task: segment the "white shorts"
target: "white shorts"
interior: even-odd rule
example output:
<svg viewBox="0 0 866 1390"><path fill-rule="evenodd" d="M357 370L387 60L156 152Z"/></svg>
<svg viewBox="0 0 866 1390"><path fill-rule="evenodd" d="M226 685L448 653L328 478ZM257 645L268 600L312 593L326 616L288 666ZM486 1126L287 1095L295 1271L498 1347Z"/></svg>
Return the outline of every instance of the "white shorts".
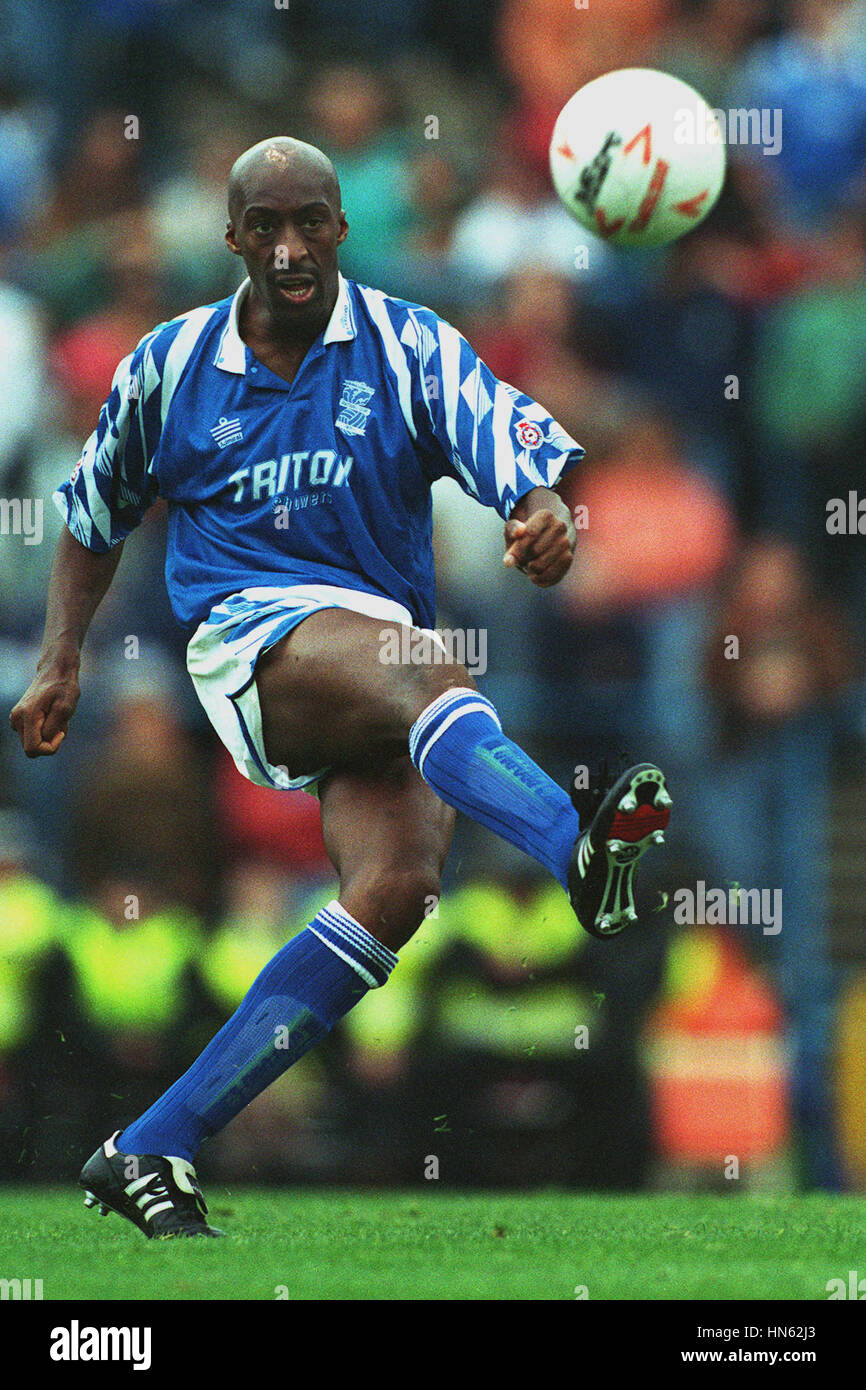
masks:
<svg viewBox="0 0 866 1390"><path fill-rule="evenodd" d="M304 776L291 778L285 768L269 764L264 752L261 713L254 671L258 658L312 613L330 608L348 609L393 624L414 627L410 611L395 601L361 591L323 584L247 588L216 605L194 633L187 647L187 666L199 699L214 728L242 774L257 785L289 789L307 788L315 792L314 785L330 770L326 767ZM434 640L443 645L435 632L428 633Z"/></svg>

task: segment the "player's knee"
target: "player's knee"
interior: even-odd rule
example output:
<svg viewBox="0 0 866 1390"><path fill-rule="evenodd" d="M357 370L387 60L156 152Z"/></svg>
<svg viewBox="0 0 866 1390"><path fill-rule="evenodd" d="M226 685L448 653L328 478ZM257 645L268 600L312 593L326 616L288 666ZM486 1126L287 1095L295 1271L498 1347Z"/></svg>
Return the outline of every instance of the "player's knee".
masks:
<svg viewBox="0 0 866 1390"><path fill-rule="evenodd" d="M476 689L476 683L464 667L456 663L444 662L415 667L404 667L395 693L394 714L399 724L401 733L406 735L420 716L439 696L452 689Z"/></svg>
<svg viewBox="0 0 866 1390"><path fill-rule="evenodd" d="M366 664L341 707L342 734L347 747L353 750L362 748L375 755L385 750L392 755L404 749L411 728L422 713L437 697L450 689L476 689L475 683L465 666L453 660L439 641L420 630L405 627L385 630L385 636L393 640L390 646L380 642L376 662Z"/></svg>
<svg viewBox="0 0 866 1390"><path fill-rule="evenodd" d="M341 900L351 900L356 909L354 913L363 926L386 945L396 949L408 939L427 917L435 912L439 899L441 887L439 871L436 865L413 864L404 866L374 865L355 875L350 883L341 885Z"/></svg>

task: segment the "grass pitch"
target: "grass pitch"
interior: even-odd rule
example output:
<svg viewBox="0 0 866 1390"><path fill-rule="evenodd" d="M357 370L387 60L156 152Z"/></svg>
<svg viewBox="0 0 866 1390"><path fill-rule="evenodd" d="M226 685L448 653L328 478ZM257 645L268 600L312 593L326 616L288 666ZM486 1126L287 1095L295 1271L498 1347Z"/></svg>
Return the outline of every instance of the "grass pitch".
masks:
<svg viewBox="0 0 866 1390"><path fill-rule="evenodd" d="M210 1192L210 1219L230 1236L222 1241L148 1241L114 1214L103 1219L85 1210L75 1189L9 1188L0 1192L0 1277L42 1279L44 1300L275 1300L411 1299L573 1300L582 1285L589 1300L769 1299L827 1300L826 1283L863 1264L864 1198L822 1196L788 1197L640 1195L604 1196L556 1192L458 1194L444 1190L392 1193L243 1189Z"/></svg>

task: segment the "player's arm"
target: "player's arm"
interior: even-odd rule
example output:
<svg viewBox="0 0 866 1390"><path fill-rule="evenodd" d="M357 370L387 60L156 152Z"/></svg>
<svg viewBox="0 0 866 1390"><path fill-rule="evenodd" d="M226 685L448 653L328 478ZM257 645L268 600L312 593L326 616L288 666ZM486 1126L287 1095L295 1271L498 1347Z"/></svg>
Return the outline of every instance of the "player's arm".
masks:
<svg viewBox="0 0 866 1390"><path fill-rule="evenodd" d="M80 695L78 676L83 641L96 609L110 586L123 548L122 540L105 553L96 553L86 548L64 527L55 550L49 584L45 627L35 678L11 712L10 723L19 736L25 753L30 757L46 756L56 752L65 736Z"/></svg>
<svg viewBox="0 0 866 1390"><path fill-rule="evenodd" d="M575 548L576 534L569 509L556 492L550 488L539 486L522 496L515 504L505 527L506 549L503 562L507 567L517 567L539 587L545 588L557 584L569 570Z"/></svg>
<svg viewBox="0 0 866 1390"><path fill-rule="evenodd" d="M54 556L49 584L45 630L35 679L11 713L10 720L28 757L55 754L65 736L79 697L78 672L83 641L93 615L111 584L125 539L140 522L158 490L150 466L159 442L165 403L161 398L161 376L151 353L151 344L159 330L153 331L117 366L108 400L70 478L59 487L53 499L66 520Z"/></svg>
<svg viewBox="0 0 866 1390"><path fill-rule="evenodd" d="M413 417L421 450L435 464L437 448L439 465L435 476L451 475L469 495L498 511L505 521L505 565L521 569L539 588L559 583L570 566L576 539L570 511L557 492L562 478L583 458L583 448L534 400L497 378L458 331L427 309L413 312L416 335L413 383L415 410Z"/></svg>

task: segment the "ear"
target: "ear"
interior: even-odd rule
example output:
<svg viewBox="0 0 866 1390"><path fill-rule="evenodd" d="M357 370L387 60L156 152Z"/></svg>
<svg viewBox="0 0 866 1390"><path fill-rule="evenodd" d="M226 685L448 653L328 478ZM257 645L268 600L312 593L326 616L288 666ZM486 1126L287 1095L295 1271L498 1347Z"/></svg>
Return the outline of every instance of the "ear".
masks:
<svg viewBox="0 0 866 1390"><path fill-rule="evenodd" d="M241 251L237 241L234 225L230 220L226 226L225 239L226 244L232 253L236 255L240 255Z"/></svg>
<svg viewBox="0 0 866 1390"><path fill-rule="evenodd" d="M338 225L338 234L336 240L336 245L342 245L348 236L349 226L346 218L345 211L341 209Z"/></svg>

